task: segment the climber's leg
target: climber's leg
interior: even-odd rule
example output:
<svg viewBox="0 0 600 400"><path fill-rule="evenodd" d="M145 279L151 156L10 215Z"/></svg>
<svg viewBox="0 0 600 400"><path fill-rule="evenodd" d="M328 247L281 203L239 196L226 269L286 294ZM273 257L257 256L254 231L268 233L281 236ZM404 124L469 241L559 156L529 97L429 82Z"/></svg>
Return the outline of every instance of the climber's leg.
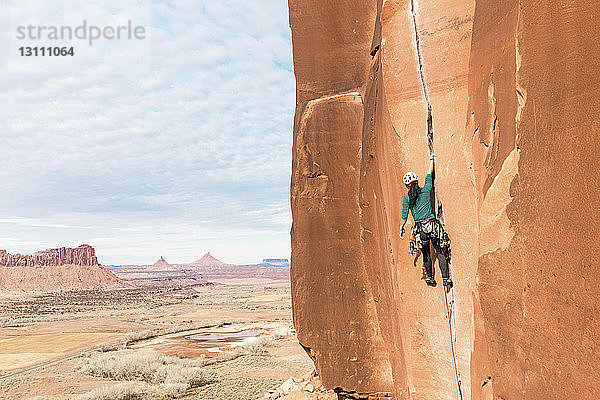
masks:
<svg viewBox="0 0 600 400"><path fill-rule="evenodd" d="M423 263L428 277L433 277L432 264L431 254L430 249L429 242L428 240L422 242L423 246L421 250L423 257Z"/></svg>
<svg viewBox="0 0 600 400"><path fill-rule="evenodd" d="M443 254L438 240L433 238L432 242L435 250L437 254L437 257L441 272L444 286L451 288L453 285L450 275L449 270L449 266L447 262L446 258Z"/></svg>
<svg viewBox="0 0 600 400"><path fill-rule="evenodd" d="M438 261L441 272L442 278L445 280L449 278L449 268L446 259L442 253L439 243L439 240L435 239L432 240L434 248L435 249Z"/></svg>
<svg viewBox="0 0 600 400"><path fill-rule="evenodd" d="M423 263L428 277L432 277L433 273L432 272L432 263L429 246L428 244L427 246L421 249L423 256Z"/></svg>
<svg viewBox="0 0 600 400"><path fill-rule="evenodd" d="M430 286L436 286L436 284L433 273L433 265L432 261L429 241L429 237L421 232L421 236L422 246L421 250L423 257L423 264L427 274L426 283Z"/></svg>

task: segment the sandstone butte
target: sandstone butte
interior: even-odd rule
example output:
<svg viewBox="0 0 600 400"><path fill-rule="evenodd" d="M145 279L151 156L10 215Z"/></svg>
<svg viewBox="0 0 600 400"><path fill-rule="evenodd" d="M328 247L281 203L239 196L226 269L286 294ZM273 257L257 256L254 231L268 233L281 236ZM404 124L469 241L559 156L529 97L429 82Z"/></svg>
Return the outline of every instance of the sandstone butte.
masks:
<svg viewBox="0 0 600 400"><path fill-rule="evenodd" d="M600 399L599 241L600 89L600 10L597 0L562 1L548 0L332 0L324 2L289 0L297 99L295 116L291 200L293 216L291 273L294 322L300 342L311 356L324 385L346 397L410 399ZM426 287L408 252L408 240L398 239L404 173L413 169L422 179L428 165L428 106L432 109L433 147L436 158L436 192L453 245L454 310L449 331L443 291Z"/></svg>
<svg viewBox="0 0 600 400"><path fill-rule="evenodd" d="M4 250L0 250L0 290L35 291L46 291L76 289L85 289L120 286L121 282L114 274L98 263L94 248L88 245L82 245L76 248L65 248L51 249L40 251L30 255L11 254Z"/></svg>

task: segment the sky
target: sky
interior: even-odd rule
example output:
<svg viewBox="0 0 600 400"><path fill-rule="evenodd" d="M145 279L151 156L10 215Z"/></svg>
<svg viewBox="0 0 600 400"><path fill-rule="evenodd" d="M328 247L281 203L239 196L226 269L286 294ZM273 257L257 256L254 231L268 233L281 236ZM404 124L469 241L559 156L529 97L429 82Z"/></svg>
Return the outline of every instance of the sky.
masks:
<svg viewBox="0 0 600 400"><path fill-rule="evenodd" d="M0 65L0 249L27 254L46 248L71 247L86 243L94 246L102 265L151 264L161 256L171 263L191 262L210 250L215 257L230 263L257 263L263 258L289 258L291 217L289 206L292 130L295 95L286 0L160 1L114 0L83 2L79 0L48 1L0 0L0 39L3 43ZM130 22L145 29L145 39L98 40L90 46L88 39L17 38L18 26L79 26L82 22L103 28ZM72 46L76 55L63 57L21 57L18 48L25 46Z"/></svg>

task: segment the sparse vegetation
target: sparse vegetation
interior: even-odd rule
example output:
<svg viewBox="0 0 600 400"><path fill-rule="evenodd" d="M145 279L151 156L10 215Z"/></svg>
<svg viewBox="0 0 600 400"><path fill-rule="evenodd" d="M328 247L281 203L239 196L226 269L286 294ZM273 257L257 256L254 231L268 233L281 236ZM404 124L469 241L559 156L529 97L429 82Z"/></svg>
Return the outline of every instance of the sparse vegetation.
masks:
<svg viewBox="0 0 600 400"><path fill-rule="evenodd" d="M173 356L169 356L150 350L122 350L117 352L105 353L96 353L86 359L85 364L79 372L89 375L120 381L141 381L153 384L183 383L191 387L199 386L207 382L210 378L202 368L203 359L195 360Z"/></svg>
<svg viewBox="0 0 600 400"><path fill-rule="evenodd" d="M185 288L164 288L146 289L137 288L133 289L98 290L96 289L63 291L44 293L25 293L21 297L15 296L0 302L0 327L18 327L41 323L73 320L87 317L90 313L97 314L102 313L107 316L128 315L132 317L139 315L139 307L163 307L172 305L176 306L181 303L181 297L187 297L191 298L196 295L193 290Z"/></svg>
<svg viewBox="0 0 600 400"><path fill-rule="evenodd" d="M266 296L262 285L235 285L196 288L124 289L109 291L86 291L37 294L7 294L0 302L0 326L31 325L27 330L16 330L20 346L30 346L31 351L43 351L36 348L38 324L52 322L57 330L67 329L82 334L70 336L68 343L56 334L41 335L48 343L43 345L57 353L70 354L73 346L86 346L86 352L77 358L67 358L59 363L5 379L0 386L0 399L56 400L66 398L78 400L137 400L174 399L253 400L274 389L291 374L311 368L308 358L289 359L288 351L273 350L280 346L293 349L289 309L289 286L268 291L268 295L279 292L281 296ZM239 333L247 330L264 331L259 337L244 336L212 341L209 337L225 337L229 333ZM180 355L186 358L172 357L151 351L152 348ZM47 373L58 379L51 385L45 385ZM68 320L86 320L78 330L78 325ZM5 343L5 352L13 350ZM33 361L38 354L31 352Z"/></svg>
<svg viewBox="0 0 600 400"><path fill-rule="evenodd" d="M167 399L179 397L186 389L184 385L173 384L156 386L140 382L123 382L113 386L106 386L78 396L73 400L134 400L157 399Z"/></svg>
<svg viewBox="0 0 600 400"><path fill-rule="evenodd" d="M263 395L270 390L274 391L285 381L281 379L253 378L241 377L230 377L226 376L218 381L202 387L197 390L192 396L186 398L186 400L252 400L264 398Z"/></svg>
<svg viewBox="0 0 600 400"><path fill-rule="evenodd" d="M76 400L89 400L112 399L116 400L156 398L176 398L189 389L207 384L212 378L212 374L205 371L202 367L203 359L195 360L164 355L155 351L147 350L121 350L116 352L106 353L96 353L86 359L84 365L80 368L80 373L117 381L127 381L118 385L105 387L79 396Z"/></svg>
<svg viewBox="0 0 600 400"><path fill-rule="evenodd" d="M245 355L268 355L269 349L276 345L276 340L271 336L262 336L253 340L249 340L249 341L241 345L234 347L230 350L225 352L219 361L229 361Z"/></svg>
<svg viewBox="0 0 600 400"><path fill-rule="evenodd" d="M257 355L267 355L269 352L269 348L276 346L276 341L274 337L270 336L261 336L253 340L251 340L241 346L246 352L246 354Z"/></svg>

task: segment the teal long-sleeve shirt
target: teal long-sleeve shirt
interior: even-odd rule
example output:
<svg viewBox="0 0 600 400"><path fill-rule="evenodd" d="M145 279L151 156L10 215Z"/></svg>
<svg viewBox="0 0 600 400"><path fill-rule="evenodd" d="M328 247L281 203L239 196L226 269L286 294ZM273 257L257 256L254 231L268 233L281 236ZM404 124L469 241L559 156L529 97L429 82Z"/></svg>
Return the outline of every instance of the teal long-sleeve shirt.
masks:
<svg viewBox="0 0 600 400"><path fill-rule="evenodd" d="M411 210L413 217L414 221L426 220L434 217L431 204L431 191L433 186L432 175L428 174L425 179L424 185L421 189L414 206ZM409 210L409 196L407 194L403 196L402 219L407 221Z"/></svg>

